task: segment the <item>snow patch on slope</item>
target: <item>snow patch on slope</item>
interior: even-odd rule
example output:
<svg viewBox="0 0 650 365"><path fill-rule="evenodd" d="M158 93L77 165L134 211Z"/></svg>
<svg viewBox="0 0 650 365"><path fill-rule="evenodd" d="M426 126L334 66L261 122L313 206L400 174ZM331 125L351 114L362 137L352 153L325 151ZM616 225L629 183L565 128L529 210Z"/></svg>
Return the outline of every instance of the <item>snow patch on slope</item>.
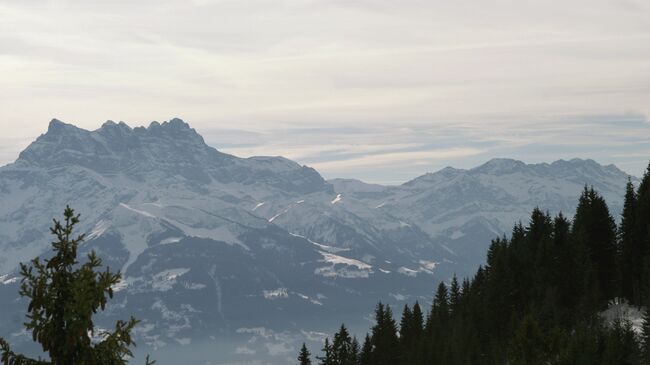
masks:
<svg viewBox="0 0 650 365"><path fill-rule="evenodd" d="M309 242L318 247L322 250L330 253L334 253L348 251L351 249L347 248L342 248L326 245L313 241L310 239L304 236L298 234L292 233L290 233L290 235L301 238L305 239Z"/></svg>
<svg viewBox="0 0 650 365"><path fill-rule="evenodd" d="M170 237L160 241L160 244L163 245L180 242L182 239L182 237Z"/></svg>
<svg viewBox="0 0 650 365"><path fill-rule="evenodd" d="M616 321L627 322L631 324L632 328L637 335L642 335L643 315L644 312L642 308L636 307L629 304L624 300L618 299L614 299L609 305L607 309L599 314L602 319L604 320L607 325L612 326Z"/></svg>
<svg viewBox="0 0 650 365"><path fill-rule="evenodd" d="M161 291L167 291L171 289L175 283L176 285L176 279L190 271L190 268L177 268L163 271L153 276L151 285L154 290Z"/></svg>
<svg viewBox="0 0 650 365"><path fill-rule="evenodd" d="M288 293L287 288L276 288L278 289L270 290L264 290L263 293L264 298L270 300L284 298L288 298Z"/></svg>
<svg viewBox="0 0 650 365"><path fill-rule="evenodd" d="M124 208L131 211L144 216L148 218L155 218L157 217L148 212L141 210L136 209L124 203L120 203L119 205Z"/></svg>
<svg viewBox="0 0 650 365"><path fill-rule="evenodd" d="M347 258L330 253L325 252L321 251L320 253L324 256L324 261L335 265L338 264L346 265L350 266L354 266L360 269L368 269L368 270L372 268L372 266L358 260L352 259Z"/></svg>
<svg viewBox="0 0 650 365"><path fill-rule="evenodd" d="M331 264L330 266L323 267L315 269L315 274L321 275L325 277L357 278L368 278L371 273L373 273L371 266L361 261L344 257L323 251L319 251L324 258L321 262L325 262Z"/></svg>
<svg viewBox="0 0 650 365"><path fill-rule="evenodd" d="M404 267L400 267L397 271L399 273L407 276L416 277L418 273L418 271Z"/></svg>
<svg viewBox="0 0 650 365"><path fill-rule="evenodd" d="M110 222L105 220L100 220L95 226L93 229L86 237L87 240L91 240L99 237L105 233L106 231L110 226Z"/></svg>
<svg viewBox="0 0 650 365"><path fill-rule="evenodd" d="M0 276L0 283L4 285L6 285L14 283L18 281L20 279L17 277L13 277L9 278L9 274Z"/></svg>

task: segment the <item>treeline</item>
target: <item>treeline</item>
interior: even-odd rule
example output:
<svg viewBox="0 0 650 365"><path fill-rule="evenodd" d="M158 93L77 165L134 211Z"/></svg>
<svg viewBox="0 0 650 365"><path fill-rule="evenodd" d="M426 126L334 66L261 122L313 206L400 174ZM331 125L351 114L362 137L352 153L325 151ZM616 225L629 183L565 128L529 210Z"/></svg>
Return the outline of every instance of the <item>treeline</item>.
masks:
<svg viewBox="0 0 650 365"><path fill-rule="evenodd" d="M428 313L423 314L419 303L404 306L399 326L388 306L379 303L375 310L375 324L360 346L343 325L332 341L326 340L321 356L316 358L320 365L513 364L590 364L650 364L650 312L646 309L640 334L627 319L604 320L602 313L615 301L644 307L650 303L650 165L637 189L628 181L621 224L617 227L605 201L593 188L586 187L580 196L574 219L570 220L562 214L553 217L538 208L533 211L528 224L515 224L510 238L502 237L493 240L488 251L486 265L479 268L473 278L459 281L454 277L449 285L440 282ZM312 364L308 349L304 345L298 360L301 365Z"/></svg>

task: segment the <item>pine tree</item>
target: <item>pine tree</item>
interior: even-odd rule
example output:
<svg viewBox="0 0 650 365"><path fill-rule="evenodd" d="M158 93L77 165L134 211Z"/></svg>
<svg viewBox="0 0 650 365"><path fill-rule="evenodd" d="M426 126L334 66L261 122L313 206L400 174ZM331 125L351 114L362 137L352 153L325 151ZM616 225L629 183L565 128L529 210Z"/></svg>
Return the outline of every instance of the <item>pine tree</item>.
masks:
<svg viewBox="0 0 650 365"><path fill-rule="evenodd" d="M400 345L401 361L402 364L408 364L409 353L413 350L413 345L417 338L416 332L415 334L413 313L406 303L403 310L400 326L400 334L399 341Z"/></svg>
<svg viewBox="0 0 650 365"><path fill-rule="evenodd" d="M602 365L636 365L640 363L639 350L637 342L635 338L635 334L629 321L624 321L616 320L611 329L607 329L604 344L603 358L601 362Z"/></svg>
<svg viewBox="0 0 650 365"><path fill-rule="evenodd" d="M415 338L419 338L422 334L424 329L424 322L423 313L420 306L417 300L413 306L411 315L412 319L411 325L412 327L411 329Z"/></svg>
<svg viewBox="0 0 650 365"><path fill-rule="evenodd" d="M583 193L580 198L574 219L573 230L574 237L587 247L593 269L593 274L589 280L587 287L593 297L597 298L602 305L617 295L617 276L616 256L617 252L616 237L616 226L605 201L594 189L585 187Z"/></svg>
<svg viewBox="0 0 650 365"><path fill-rule="evenodd" d="M453 313L454 312L456 311L459 305L461 293L460 288L460 286L457 279L456 274L454 274L451 283L450 287L449 300L450 309Z"/></svg>
<svg viewBox="0 0 650 365"><path fill-rule="evenodd" d="M366 334L360 353L359 358L359 365L371 365L372 363L372 354L373 350L372 345L372 341L369 334Z"/></svg>
<svg viewBox="0 0 650 365"><path fill-rule="evenodd" d="M333 353L331 344L330 343L329 338L326 338L325 341L323 348L322 347L323 356L317 357L318 360L320 360L320 365L336 365L334 361Z"/></svg>
<svg viewBox="0 0 650 365"><path fill-rule="evenodd" d="M79 218L70 207L66 207L64 214L64 223L55 220L51 232L57 239L52 245L55 253L53 257L43 261L39 258L32 259L30 265L21 264L22 281L20 295L29 299L27 330L31 331L33 340L39 343L44 351L49 354L50 361L35 360L14 353L5 339L0 339L1 360L4 365L90 365L101 364L122 365L128 363L127 358L133 356L130 347L134 344L131 333L138 321L132 317L128 322L118 320L113 331L99 331L95 328L92 317L99 309L104 310L108 301L113 295L112 287L122 279L120 273L111 273L108 268L104 271L97 270L102 266L102 262L93 251L88 256L87 261L82 264L77 259L78 246L84 241L84 235L73 238L74 227L79 223ZM92 336L101 337L101 341L93 343ZM147 357L147 364L153 364Z"/></svg>
<svg viewBox="0 0 650 365"><path fill-rule="evenodd" d="M352 340L347 329L344 325L341 325L339 332L335 334L332 344L331 351L334 364L341 365L355 365L356 357L352 350Z"/></svg>
<svg viewBox="0 0 650 365"><path fill-rule="evenodd" d="M303 343L298 357L299 365L312 365L310 357L311 355L307 348L305 343Z"/></svg>
<svg viewBox="0 0 650 365"><path fill-rule="evenodd" d="M393 365L399 362L399 342L397 334L397 326L393 318L392 311L388 305L384 306L381 302L376 306L375 317L376 323L372 330L372 352L371 363L374 365Z"/></svg>
<svg viewBox="0 0 650 365"><path fill-rule="evenodd" d="M520 222L514 227L510 241L505 236L494 239L487 254L487 266L479 267L472 279L463 279L461 286L454 277L449 288L443 282L438 285L425 327L419 305L405 306L400 325L400 339L396 338L396 327L389 307L379 303L375 311L376 324L372 328L372 336L367 335L359 357L359 365L490 364L546 364L569 365L650 364L650 306L646 307L640 344L629 323L616 323L611 327L603 326L600 314L607 301L620 293L617 273L621 273L623 232L630 231L638 237L642 214L632 214L633 190L628 183L624 223L618 233L604 199L591 188L584 187L572 225L561 213L553 219L539 208L533 211L529 225L525 229ZM643 270L626 274L650 289L650 250L644 249ZM650 200L650 168L645 178L646 195ZM650 290L642 291L642 302L650 303ZM650 237L646 230L646 239L641 247L647 247Z"/></svg>
<svg viewBox="0 0 650 365"><path fill-rule="evenodd" d="M554 241L556 269L551 283L557 288L557 293L558 297L557 301L561 311L562 318L561 319L564 323L568 323L571 319L570 313L575 303L575 296L580 294L575 287L579 285L576 282L576 275L571 274L576 268L574 261L578 258L573 251L573 247L570 238L570 229L571 223L561 212L554 220L554 230L553 239Z"/></svg>
<svg viewBox="0 0 650 365"><path fill-rule="evenodd" d="M446 363L447 349L444 343L445 334L448 333L448 325L450 312L449 309L449 295L447 287L442 281L438 286L427 321L425 328L427 336L426 342L428 348L424 356L428 363Z"/></svg>
<svg viewBox="0 0 650 365"><path fill-rule="evenodd" d="M413 319L412 312L408 305L409 304L405 304L402 314L400 325L400 341L403 345L405 341L409 343L413 335L412 327Z"/></svg>
<svg viewBox="0 0 650 365"><path fill-rule="evenodd" d="M650 254L650 163L647 169L637 191L637 212L635 224L636 228L635 233L635 237L638 241L639 250L643 253L643 257ZM641 272L650 272L650 267L645 265ZM644 288L650 283L641 283L641 287ZM650 303L642 303L646 305L650 305ZM642 298L649 299L645 297L644 293ZM646 277L644 273L643 277Z"/></svg>
<svg viewBox="0 0 650 365"><path fill-rule="evenodd" d="M436 325L442 325L446 324L449 317L450 312L449 301L449 292L445 283L441 282L438 286L432 307L432 311L431 318L436 320Z"/></svg>
<svg viewBox="0 0 650 365"><path fill-rule="evenodd" d="M649 164L640 184L637 193L637 206L638 212L637 216L638 222L638 230L639 228L638 237L647 237L648 231L650 224L650 164Z"/></svg>
<svg viewBox="0 0 650 365"><path fill-rule="evenodd" d="M622 295L635 305L641 303L641 289L643 284L640 281L643 269L643 259L644 255L642 243L636 236L637 230L636 224L637 214L637 197L632 182L628 178L621 223L619 230L620 250L620 260Z"/></svg>
<svg viewBox="0 0 650 365"><path fill-rule="evenodd" d="M352 340L351 349L351 355L353 362L354 365L359 365L360 363L361 349L358 340L356 336L354 336Z"/></svg>
<svg viewBox="0 0 650 365"><path fill-rule="evenodd" d="M521 322L515 334L511 348L510 360L513 365L541 365L546 363L544 351L544 343L542 333L536 320L531 316L526 316Z"/></svg>

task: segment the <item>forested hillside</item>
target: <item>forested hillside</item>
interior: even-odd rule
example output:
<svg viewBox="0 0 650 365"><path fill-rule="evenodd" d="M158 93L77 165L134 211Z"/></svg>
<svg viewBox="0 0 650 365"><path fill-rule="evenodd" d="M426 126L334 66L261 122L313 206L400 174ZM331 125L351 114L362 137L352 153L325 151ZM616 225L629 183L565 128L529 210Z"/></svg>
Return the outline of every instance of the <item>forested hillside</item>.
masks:
<svg viewBox="0 0 650 365"><path fill-rule="evenodd" d="M624 211L618 228L604 199L593 188L585 187L572 220L561 214L553 217L539 208L532 212L529 222L515 224L510 237L499 237L493 240L487 253L487 262L472 277L459 281L454 277L450 284L440 283L426 316L417 302L404 307L399 324L389 307L379 303L375 310L375 324L360 346L343 325L332 341L327 340L318 360L321 365L467 364L650 364L650 311L646 310L641 328L636 328L624 315L606 319L602 312L625 302L644 308L650 301L650 165L638 188L628 182ZM299 360L301 364L311 364L304 347Z"/></svg>

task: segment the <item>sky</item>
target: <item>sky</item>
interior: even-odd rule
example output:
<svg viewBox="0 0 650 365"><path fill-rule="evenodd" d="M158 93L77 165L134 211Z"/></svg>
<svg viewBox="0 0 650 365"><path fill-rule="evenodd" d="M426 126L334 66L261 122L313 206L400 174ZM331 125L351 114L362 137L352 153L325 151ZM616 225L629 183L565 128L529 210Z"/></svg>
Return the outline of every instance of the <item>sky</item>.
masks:
<svg viewBox="0 0 650 365"><path fill-rule="evenodd" d="M178 117L192 125L214 148L240 156L281 155L318 169L326 178L343 177L393 185L447 166L469 168L495 157L509 157L533 163L575 158L591 158L603 164L613 163L630 174L641 176L650 158L650 3L646 0L463 0L451 1L429 0L193 0L92 1L0 0L0 166L15 161L19 152L44 131L53 117L92 131L109 119L137 126Z"/></svg>

